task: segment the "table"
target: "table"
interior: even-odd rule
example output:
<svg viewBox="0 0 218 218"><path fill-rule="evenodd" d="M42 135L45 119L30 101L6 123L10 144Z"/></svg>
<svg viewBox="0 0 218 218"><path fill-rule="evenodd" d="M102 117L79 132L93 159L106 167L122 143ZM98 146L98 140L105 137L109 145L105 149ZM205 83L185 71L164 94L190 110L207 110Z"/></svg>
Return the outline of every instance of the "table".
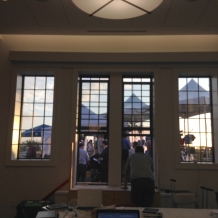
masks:
<svg viewBox="0 0 218 218"><path fill-rule="evenodd" d="M210 213L214 209L192 209L174 208L159 208L163 215L163 218L205 218L211 218ZM91 211L88 211L76 210L77 214L77 217L82 218L95 218L95 213L91 214ZM75 213L72 211L70 211L70 212L66 214L66 212L68 211L59 211L59 218L74 218L75 217ZM139 209L141 212L144 208L129 207L123 208L125 207L120 208L120 207L117 209ZM140 217L143 217L141 213ZM64 217L65 213L66 215L65 217Z"/></svg>

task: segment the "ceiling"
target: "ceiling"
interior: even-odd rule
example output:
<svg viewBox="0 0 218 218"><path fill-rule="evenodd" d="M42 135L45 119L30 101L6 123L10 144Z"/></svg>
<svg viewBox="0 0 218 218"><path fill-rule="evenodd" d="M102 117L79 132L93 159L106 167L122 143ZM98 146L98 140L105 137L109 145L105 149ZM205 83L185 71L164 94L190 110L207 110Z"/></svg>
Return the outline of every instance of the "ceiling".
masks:
<svg viewBox="0 0 218 218"><path fill-rule="evenodd" d="M90 17L74 5L71 0L0 0L0 34L26 34L55 35L188 35L196 34L200 35L211 34L218 34L218 0L163 0L162 4L151 13L133 19L117 20L111 20L94 17Z"/></svg>

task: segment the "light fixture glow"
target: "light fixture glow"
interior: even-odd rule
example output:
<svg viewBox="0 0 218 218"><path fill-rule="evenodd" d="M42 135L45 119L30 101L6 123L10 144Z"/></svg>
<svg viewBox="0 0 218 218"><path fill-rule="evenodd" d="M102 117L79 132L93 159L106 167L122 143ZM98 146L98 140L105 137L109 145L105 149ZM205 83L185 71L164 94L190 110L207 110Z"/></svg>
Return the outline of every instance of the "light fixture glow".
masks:
<svg viewBox="0 0 218 218"><path fill-rule="evenodd" d="M163 0L72 0L72 1L78 8L91 16L94 16L107 19L126 19L141 16L148 13L149 14L162 3Z"/></svg>

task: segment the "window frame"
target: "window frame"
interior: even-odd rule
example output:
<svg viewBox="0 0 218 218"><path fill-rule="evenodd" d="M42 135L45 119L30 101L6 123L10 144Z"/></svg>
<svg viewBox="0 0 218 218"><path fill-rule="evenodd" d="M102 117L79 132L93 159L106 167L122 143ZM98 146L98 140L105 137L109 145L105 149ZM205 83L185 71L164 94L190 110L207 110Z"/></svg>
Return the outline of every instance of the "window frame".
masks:
<svg viewBox="0 0 218 218"><path fill-rule="evenodd" d="M210 117L211 125L211 131L212 151L212 161L203 161L193 160L185 161L181 161L181 163L194 162L192 161L204 164L207 163L214 163L215 161L214 151L214 147L213 132L214 132L213 127L213 110L212 93L212 87L211 76L195 76L189 75L191 76L179 76L178 79L183 78L187 80L189 79L201 79L205 78L209 80L210 91L209 89L208 93L209 91L210 102L211 118ZM187 107L189 106L187 105L191 105L193 104L189 104L188 99L187 97L187 104L183 104ZM189 93L189 90L187 90L183 92L187 94ZM187 122L188 123L190 118L188 118L190 117L186 118ZM199 88L197 91L198 95L200 92ZM199 117L198 120L204 120L207 118L200 119ZM179 89L178 92L178 96L180 92L180 90ZM189 146L187 147L190 149L192 149ZM189 134L190 133L186 131L186 133L187 133ZM186 86L188 83L188 82L185 84ZM199 94L198 101L200 96ZM201 85L197 83L199 86ZM200 105L202 104L198 104L196 105ZM199 134L202 132L198 132ZM192 80L188 81L190 82ZM180 121L180 116L179 119ZM188 125L187 123L187 127ZM201 149L201 146L200 147Z"/></svg>
<svg viewBox="0 0 218 218"><path fill-rule="evenodd" d="M137 76L144 77L151 77L153 85L152 87L153 95L154 95L154 83L155 79L154 76L158 69L147 69L147 70L139 68L129 69L130 68L114 69L110 69L110 70L98 67L92 69L88 68L78 68L74 70L74 75L77 79L81 76L90 76L96 75L98 78L100 74L102 76L110 77L109 94L109 109L108 113L109 117L109 133L110 131L109 140L109 162L108 183L106 184L93 183L89 184L85 183L87 185L95 185L95 188L110 188L111 186L119 188L122 183L120 176L113 176L116 175L120 175L122 170L121 167L121 146L116 146L117 144L122 145L122 123L123 97L122 86L123 80L123 76L128 77L128 76L132 77L133 71ZM70 189L77 189L77 187L83 187L84 184L77 184L76 179L76 173L78 145L78 140L76 128L72 136L75 140L72 141L72 151L71 174ZM154 163L155 177L155 181L158 182L158 170L157 165L158 164ZM156 148L154 146L154 158L156 158L157 154ZM152 95L153 109L155 109L154 98ZM78 108L78 101L74 99L75 103ZM152 124L154 129L154 123L155 118L154 117ZM78 82L76 88L78 94ZM113 89L114 86L117 89ZM113 128L114 125L117 128ZM156 143L154 141L153 145ZM151 112L154 114L154 111ZM74 122L77 123L77 121Z"/></svg>
<svg viewBox="0 0 218 218"><path fill-rule="evenodd" d="M199 77L204 76L211 77L211 81L212 85L211 89L213 106L212 104L213 118L212 122L213 128L213 132L217 132L218 130L218 119L215 118L218 117L218 82L217 69L213 68L187 68L183 67L185 68L175 68L173 71L174 88L173 86L174 94L174 98L173 98L175 102L179 102L178 89L178 78L181 77ZM215 159L213 163L209 163L205 162L206 163L189 162L185 163L180 161L180 148L178 145L178 143L180 139L179 130L179 104L178 104L173 107L175 107L174 114L174 118L176 126L174 127L178 127L178 129L175 129L174 133L175 145L174 149L175 153L174 158L175 165L175 169L188 170L218 170L218 135L214 135L212 132L213 136L214 152Z"/></svg>
<svg viewBox="0 0 218 218"><path fill-rule="evenodd" d="M132 74L135 76L127 76L123 75L122 79L122 136L121 138L129 136L130 137L137 137L141 136L146 137L148 136L150 138L151 142L151 156L153 160L154 166L153 164L154 169L154 173L156 184L157 182L156 173L157 175L156 168L156 161L155 150L153 140L154 142L154 134L153 136L154 128L154 118L153 116L154 104L153 100L154 96L154 76L152 75L146 75L140 74L136 75ZM150 93L149 98L150 102L149 113L150 123L150 127L134 127L130 128L128 127L124 127L124 114L125 106L124 108L125 103L124 100L125 96L124 91L125 84L140 84L140 85L144 84L148 84L150 89ZM123 80L128 78L135 79L139 78L142 79L150 79L150 82L125 82ZM141 134L140 136L140 133L136 134L125 134L125 133L127 129L131 129L133 131L137 131L137 130L141 132L144 131L150 131L150 134ZM123 176L121 171L121 177ZM121 184L123 184L123 181L121 181ZM122 161L122 156L121 158L121 163ZM143 97L142 95L139 97ZM140 122L142 123L142 119ZM122 148L122 144L121 142L121 146ZM127 183L130 184L130 183L131 182Z"/></svg>
<svg viewBox="0 0 218 218"><path fill-rule="evenodd" d="M130 78L134 79L137 78L146 79L150 79L150 82L122 82L122 132L123 134L122 137L127 135L123 133L128 129L127 126L125 129L124 124L124 90L125 92L124 88L125 84L149 84L150 90L150 94L149 98L150 102L149 114L150 120L150 127L133 127L129 129L136 130L138 130L142 132L144 130L149 130L150 132L150 134L143 135L145 136L149 136L151 140L151 142L152 150L153 151L153 128L154 128L153 123L153 94L154 78L151 76L137 75L133 75L135 76L123 76L123 79ZM140 136L140 134L129 134L132 136ZM153 156L153 152L152 151L152 157Z"/></svg>
<svg viewBox="0 0 218 218"><path fill-rule="evenodd" d="M77 122L75 136L76 140L75 144L74 144L76 152L75 153L76 157L75 158L76 161L73 163L75 163L74 172L75 170L74 177L75 185L79 185L84 184L84 183L85 182L81 182L77 181L77 172L78 168L77 167L79 163L79 149L78 144L80 137L80 135L84 135L84 137L94 135L107 135L107 138L109 138L109 116L110 100L109 102L110 96L110 76L108 75L98 75L92 74L88 75L84 74L80 74L82 75L78 75L78 80L77 103L77 115L76 124ZM83 82L87 82L94 83L98 82L100 83L104 83L106 82L108 84L107 89L107 116L106 121L107 119L107 124L105 128L103 128L103 131L82 131L81 122L82 112L81 114L82 108L82 84ZM101 182L102 183L97 182L87 181L85 184L92 185L106 185L109 183ZM81 78L91 78L88 80L84 80ZM108 80L103 80L103 78L105 78ZM108 152L109 153L110 151L110 147ZM91 101L90 99L89 104ZM94 145L94 140L93 143Z"/></svg>
<svg viewBox="0 0 218 218"><path fill-rule="evenodd" d="M107 133L109 136L109 112L110 104L109 100L110 96L110 77L108 76L95 76L90 75L86 76L84 75L80 75L82 76L78 76L79 90L78 97L79 95L78 108L78 120L77 134L102 134ZM107 92L107 103L108 101L107 108L107 124L105 130L106 131L82 131L81 122L78 122L81 121L81 116L82 116L81 112L82 98L82 83L87 81L91 83L98 82L102 83L106 81L108 85ZM92 80L91 78L106 78L109 80ZM91 79L89 80L83 80L80 78L89 78ZM91 102L90 100L89 102Z"/></svg>
<svg viewBox="0 0 218 218"><path fill-rule="evenodd" d="M52 122L54 125L54 113L55 115L57 109L57 105L55 104L57 101L57 95L55 94L57 91L57 84L55 77L57 76L56 73L57 70L52 68L37 68L33 67L29 68L21 67L14 67L12 68L11 89L11 93L13 93L13 95L11 95L10 102L9 118L8 127L7 145L6 147L5 166L16 166L14 167L27 166L34 167L39 166L43 166L54 167L55 165L55 159L56 159L55 155L57 147L55 146L54 133L55 129L52 124L52 135L51 142L52 140L51 158L49 159L39 159L41 160L33 159L16 159L12 160L11 158L12 146L12 139L13 129L14 117L15 103L17 87L17 77L20 76L50 76L54 77L54 82L53 103L53 111Z"/></svg>

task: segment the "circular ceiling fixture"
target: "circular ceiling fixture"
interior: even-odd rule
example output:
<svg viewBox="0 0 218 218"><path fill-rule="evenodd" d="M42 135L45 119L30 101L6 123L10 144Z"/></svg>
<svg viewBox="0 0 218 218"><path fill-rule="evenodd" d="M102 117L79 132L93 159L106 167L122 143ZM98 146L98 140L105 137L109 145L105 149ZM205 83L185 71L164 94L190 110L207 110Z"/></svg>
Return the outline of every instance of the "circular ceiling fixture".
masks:
<svg viewBox="0 0 218 218"><path fill-rule="evenodd" d="M141 16L145 14L151 14L151 11L158 7L162 2L164 0L72 0L73 3L80 9L91 16L95 16L100 18L111 19L127 19L136 17Z"/></svg>
<svg viewBox="0 0 218 218"><path fill-rule="evenodd" d="M48 2L50 0L37 0L35 1L42 2Z"/></svg>

